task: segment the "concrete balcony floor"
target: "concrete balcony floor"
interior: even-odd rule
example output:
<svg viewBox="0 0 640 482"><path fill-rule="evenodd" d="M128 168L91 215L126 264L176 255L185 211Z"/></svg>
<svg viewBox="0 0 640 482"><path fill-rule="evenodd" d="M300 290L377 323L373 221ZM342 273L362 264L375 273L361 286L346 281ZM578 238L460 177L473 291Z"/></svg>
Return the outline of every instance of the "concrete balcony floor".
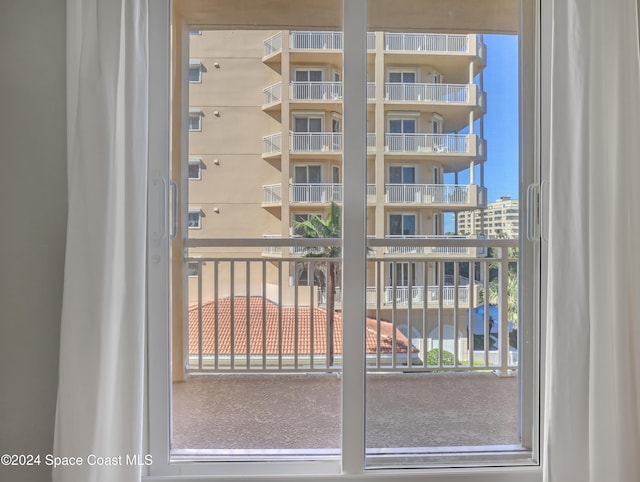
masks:
<svg viewBox="0 0 640 482"><path fill-rule="evenodd" d="M177 449L227 450L232 449L336 449L340 447L341 378L337 375L315 374L273 374L257 375L225 374L193 377L187 381L173 384L173 431L172 448ZM395 373L391 374L372 374L367 378L366 441L367 448L434 447L451 447L519 444L518 425L518 377L501 378L491 373L462 374L458 373L414 374Z"/></svg>

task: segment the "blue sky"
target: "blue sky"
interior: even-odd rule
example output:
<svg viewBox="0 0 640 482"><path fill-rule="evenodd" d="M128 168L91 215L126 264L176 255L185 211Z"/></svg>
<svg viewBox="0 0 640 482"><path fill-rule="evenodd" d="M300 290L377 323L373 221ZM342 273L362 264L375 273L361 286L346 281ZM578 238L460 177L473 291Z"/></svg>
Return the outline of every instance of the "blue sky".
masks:
<svg viewBox="0 0 640 482"><path fill-rule="evenodd" d="M518 43L516 36L484 34L484 41L487 46L487 65L484 71L484 89L487 94L487 112L484 118L484 137L487 142L487 161L485 165L485 184L488 190L488 201L492 202L504 195L510 195L514 200L518 198L518 59L517 51ZM459 175L459 182L463 184L469 181L468 171ZM452 176L445 182L454 182ZM475 168L478 177L479 168Z"/></svg>
<svg viewBox="0 0 640 482"><path fill-rule="evenodd" d="M484 89L487 94L487 112L484 118L484 137L487 143L487 161L485 165L485 185L488 191L488 202L492 202L505 195L518 199L518 47L518 38L512 35L490 35L484 34L484 41L487 46L487 64L484 70ZM469 171L460 173L458 182L464 184L469 181ZM453 231L452 221L448 218L445 222L445 231ZM445 175L445 182L454 183L453 175ZM479 168L476 168L476 183L479 182Z"/></svg>

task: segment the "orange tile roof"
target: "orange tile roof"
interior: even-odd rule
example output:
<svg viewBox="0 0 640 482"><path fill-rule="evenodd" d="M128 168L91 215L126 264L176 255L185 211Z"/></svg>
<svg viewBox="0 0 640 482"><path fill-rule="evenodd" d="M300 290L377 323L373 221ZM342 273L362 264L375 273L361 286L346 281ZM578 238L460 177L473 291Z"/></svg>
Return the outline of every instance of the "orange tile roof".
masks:
<svg viewBox="0 0 640 482"><path fill-rule="evenodd" d="M234 354L247 354L247 344L252 355L263 355L263 333L266 333L266 355L278 355L280 342L282 355L294 355L297 337L298 355L309 355L313 339L313 354L324 354L326 349L326 311L320 308L298 307L296 320L296 310L292 307L279 308L277 304L259 297L251 297L248 307L246 297L235 297L232 304L230 297L219 300L217 305L218 321L218 355L228 355L231 351L231 329L233 325ZM202 355L210 355L215 353L215 325L216 303L210 302L202 305ZM189 308L189 353L198 354L198 325L199 311L197 305ZM392 324L386 321L380 321L380 353L392 353ZM377 320L366 317L366 353L376 353L377 335ZM342 353L342 317L340 312L336 312L334 319L334 350L336 354ZM408 342L407 338L396 328L396 353L406 353ZM247 340L247 308L249 311L249 340ZM234 323L231 323L232 307ZM418 351L414 348L412 352Z"/></svg>

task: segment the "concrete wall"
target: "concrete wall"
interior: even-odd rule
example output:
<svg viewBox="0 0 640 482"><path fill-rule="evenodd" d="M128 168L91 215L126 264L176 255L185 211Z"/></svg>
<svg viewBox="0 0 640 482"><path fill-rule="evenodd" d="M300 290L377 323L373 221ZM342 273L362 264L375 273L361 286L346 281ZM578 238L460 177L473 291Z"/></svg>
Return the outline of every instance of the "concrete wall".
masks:
<svg viewBox="0 0 640 482"><path fill-rule="evenodd" d="M0 153L0 314L0 454L46 454L52 452L58 369L59 339L66 223L66 171L65 0L3 0L0 4ZM51 481L51 469L43 464L38 467L17 468L0 466L0 479L15 482Z"/></svg>

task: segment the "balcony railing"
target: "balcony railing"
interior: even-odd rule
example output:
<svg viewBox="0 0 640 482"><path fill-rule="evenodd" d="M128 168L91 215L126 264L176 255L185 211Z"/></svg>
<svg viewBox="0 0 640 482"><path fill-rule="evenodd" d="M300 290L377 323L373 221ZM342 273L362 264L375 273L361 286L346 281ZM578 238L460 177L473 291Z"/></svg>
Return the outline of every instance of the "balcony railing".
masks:
<svg viewBox="0 0 640 482"><path fill-rule="evenodd" d="M471 189L477 187L470 185L453 185L431 184L385 184L385 202L391 204L421 204L454 205L469 205L471 200L470 193Z"/></svg>
<svg viewBox="0 0 640 482"><path fill-rule="evenodd" d="M282 86L280 82L274 84L263 89L264 97L263 104L267 105L271 104L282 101Z"/></svg>
<svg viewBox="0 0 640 482"><path fill-rule="evenodd" d="M292 152L342 152L342 139L343 137L341 132L336 133L332 132L290 132L290 147Z"/></svg>
<svg viewBox="0 0 640 482"><path fill-rule="evenodd" d="M394 254L411 255L415 254L434 255L466 255L470 253L473 248L466 246L458 246L452 245L450 246L387 246L385 249L385 254ZM427 235L386 235L384 239L423 239L454 240L465 239L465 236L449 236Z"/></svg>
<svg viewBox="0 0 640 482"><path fill-rule="evenodd" d="M461 134L415 134L413 133L401 134L385 133L385 149L390 152L400 152L411 153L420 152L441 154L444 153L469 153L469 135Z"/></svg>
<svg viewBox="0 0 640 482"><path fill-rule="evenodd" d="M370 256L367 261L367 285L360 287L336 288L334 301L338 308L334 316L335 359L331 366L328 355L327 274L328 266L341 266L341 258L306 257L310 253L321 254L326 246L340 246L340 239L281 238L276 235L265 235L264 239L189 239L184 242L190 253L184 260L191 268L196 264L195 276L189 276L188 345L188 372L234 372L336 371L342 369L341 306L346 291L364 289L367 317L362 324L365 340L368 371L481 371L494 370L504 373L517 368L517 351L509 345L509 322L506 303L507 273L517 267L518 259L508 258L508 248L518 246L518 240L442 239L368 239L369 246L393 248L415 244L422 247L494 248L498 258L478 258L470 255L461 260ZM267 261L261 257L229 255L251 247L262 249L265 254L282 254L286 248L302 255L297 257L277 257ZM485 293L489 292L489 265L498 265L498 277L491 282L498 287L498 305L490 305ZM439 347L440 354L437 364L426 364L426 352ZM399 266L410 267L411 278L400 282ZM453 362L444 361L442 351L451 351ZM461 275L463 268L473 275L470 279ZM207 248L208 256L202 256L201 248ZM445 273L445 265L453 274ZM394 282L391 274L399 274Z"/></svg>
<svg viewBox="0 0 640 482"><path fill-rule="evenodd" d="M342 50L343 46L343 36L342 32L328 31L292 31L290 34L290 46L291 50Z"/></svg>
<svg viewBox="0 0 640 482"><path fill-rule="evenodd" d="M293 100L322 100L341 101L343 94L342 82L291 82L290 87L290 98Z"/></svg>
<svg viewBox="0 0 640 482"><path fill-rule="evenodd" d="M445 34L393 33L384 33L384 51L400 52L429 53L457 53L484 56L485 46L476 36L475 42L470 41L470 35ZM328 50L339 51L343 49L343 33L335 31L291 31L290 36L290 50ZM264 40L264 57L270 56L282 50L282 33L280 32ZM375 50L376 41L374 32L367 32L367 50Z"/></svg>
<svg viewBox="0 0 640 482"><path fill-rule="evenodd" d="M282 203L282 189L281 184L274 184L268 185L263 186L263 204L278 204Z"/></svg>
<svg viewBox="0 0 640 482"><path fill-rule="evenodd" d="M415 52L438 52L461 53L469 53L469 36L462 34L431 34L409 33L385 33L385 50L390 51Z"/></svg>
<svg viewBox="0 0 640 482"><path fill-rule="evenodd" d="M282 47L282 32L279 32L264 40L264 55L265 57L273 54L279 51L281 51Z"/></svg>
<svg viewBox="0 0 640 482"><path fill-rule="evenodd" d="M273 134L263 137L264 153L268 154L272 154L276 153L281 152L282 148L282 137L280 133Z"/></svg>
<svg viewBox="0 0 640 482"><path fill-rule="evenodd" d="M301 203L305 204L316 203L342 202L342 184L292 184L290 187L290 203Z"/></svg>
<svg viewBox="0 0 640 482"><path fill-rule="evenodd" d="M367 99L370 100L375 100L376 96L376 86L374 82L368 82L367 85Z"/></svg>
<svg viewBox="0 0 640 482"><path fill-rule="evenodd" d="M393 102L423 102L465 104L469 103L469 84L449 84L427 83L385 83L385 100Z"/></svg>

